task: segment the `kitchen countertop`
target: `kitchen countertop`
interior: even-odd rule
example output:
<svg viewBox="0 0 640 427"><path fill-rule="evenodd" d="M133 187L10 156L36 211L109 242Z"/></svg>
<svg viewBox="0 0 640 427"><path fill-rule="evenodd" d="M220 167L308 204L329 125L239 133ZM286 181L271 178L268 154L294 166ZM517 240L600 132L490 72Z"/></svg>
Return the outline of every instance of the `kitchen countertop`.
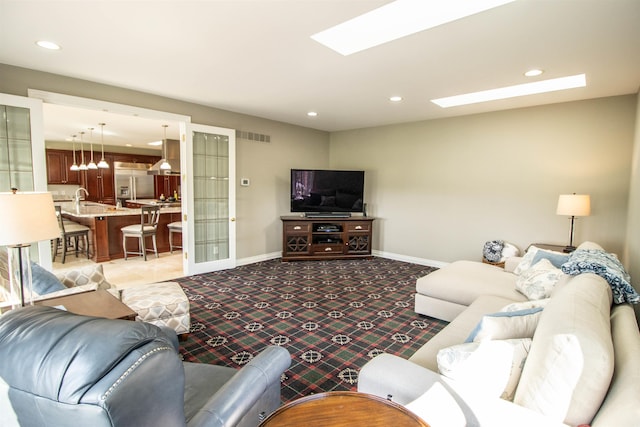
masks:
<svg viewBox="0 0 640 427"><path fill-rule="evenodd" d="M67 202L65 203L59 203L63 214L67 214L71 216L89 218L94 217L115 216L140 215L140 208L117 208L112 205L103 204L92 202L82 202L80 208L77 210L74 202ZM160 213L181 213L181 207L167 207L161 206Z"/></svg>
<svg viewBox="0 0 640 427"><path fill-rule="evenodd" d="M135 200L126 200L126 202L136 203L142 205L153 205L151 206L159 205L163 207L179 207L181 206L181 202L180 200L172 202L168 201L161 201L157 199L137 199Z"/></svg>

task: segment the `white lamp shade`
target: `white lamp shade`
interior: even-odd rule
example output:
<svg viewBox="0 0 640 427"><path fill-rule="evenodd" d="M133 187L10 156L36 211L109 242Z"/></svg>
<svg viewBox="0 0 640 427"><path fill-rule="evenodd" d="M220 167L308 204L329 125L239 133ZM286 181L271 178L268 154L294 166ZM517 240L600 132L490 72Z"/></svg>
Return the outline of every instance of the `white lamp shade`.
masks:
<svg viewBox="0 0 640 427"><path fill-rule="evenodd" d="M51 193L26 192L19 193L0 193L0 223L3 229L0 235L0 246L12 246L25 245L44 240L49 240L60 236L60 230Z"/></svg>
<svg viewBox="0 0 640 427"><path fill-rule="evenodd" d="M590 216L590 195L566 194L568 195L560 195L558 200L557 211L557 215L576 216Z"/></svg>

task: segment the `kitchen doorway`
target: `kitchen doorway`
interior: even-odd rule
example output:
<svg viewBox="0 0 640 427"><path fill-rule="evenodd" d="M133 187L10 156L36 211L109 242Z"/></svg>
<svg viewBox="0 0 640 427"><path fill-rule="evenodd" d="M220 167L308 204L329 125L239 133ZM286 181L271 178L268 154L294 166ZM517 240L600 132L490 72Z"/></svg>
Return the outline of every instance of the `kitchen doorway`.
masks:
<svg viewBox="0 0 640 427"><path fill-rule="evenodd" d="M122 115L127 117L133 121L137 118L141 120L155 120L164 123L171 123L173 128L179 128L180 139L184 140L187 125L192 119L188 116L114 103L92 99L73 96L38 90L29 89L28 94L30 98L35 98L41 100L46 104L51 104L85 110L92 112L106 112L110 114ZM80 130L81 127L86 126L83 122L69 125L69 134ZM189 274L186 258L186 253L183 253L182 271L183 275ZM188 214L190 209L187 203L183 203L182 208L182 215L184 219ZM186 156L184 144L181 144L181 157ZM162 137L162 128L158 126L158 140ZM140 268L145 268L145 264L141 264ZM42 147L43 155L44 157L44 147Z"/></svg>

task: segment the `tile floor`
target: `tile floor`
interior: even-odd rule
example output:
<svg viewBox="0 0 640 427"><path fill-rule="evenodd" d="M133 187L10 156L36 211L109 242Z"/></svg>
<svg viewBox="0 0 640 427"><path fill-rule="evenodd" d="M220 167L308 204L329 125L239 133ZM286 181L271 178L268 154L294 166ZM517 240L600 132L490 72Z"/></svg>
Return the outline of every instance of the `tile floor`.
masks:
<svg viewBox="0 0 640 427"><path fill-rule="evenodd" d="M182 252L174 251L173 255L168 252L159 254L159 258L156 258L152 255L148 256L146 262L140 257L131 257L127 260L122 259L118 259L101 263L103 267L107 281L119 288L146 284L169 280L184 276L182 266ZM53 270L72 268L92 263L94 262L80 256L77 258L72 254L67 254L65 265L60 262L61 258L58 254L53 265Z"/></svg>

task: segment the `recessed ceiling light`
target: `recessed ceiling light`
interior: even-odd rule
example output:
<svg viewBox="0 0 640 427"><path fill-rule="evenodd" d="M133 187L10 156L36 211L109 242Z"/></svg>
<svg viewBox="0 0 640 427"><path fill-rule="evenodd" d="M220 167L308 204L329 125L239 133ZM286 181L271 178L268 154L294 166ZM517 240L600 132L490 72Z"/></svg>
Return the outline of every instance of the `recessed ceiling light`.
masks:
<svg viewBox="0 0 640 427"><path fill-rule="evenodd" d="M582 87L586 86L586 77L584 73L578 75L565 77L506 87L465 94L431 100L434 103L444 108L496 100L536 94Z"/></svg>
<svg viewBox="0 0 640 427"><path fill-rule="evenodd" d="M53 42L44 40L40 40L35 43L40 47L51 50L60 50L61 48L59 45Z"/></svg>
<svg viewBox="0 0 640 427"><path fill-rule="evenodd" d="M525 76L529 77L533 77L538 76L544 73L544 71L540 69L531 69L524 73Z"/></svg>
<svg viewBox="0 0 640 427"><path fill-rule="evenodd" d="M403 100L404 99L400 96L393 96L389 97L389 99L391 102L399 102Z"/></svg>
<svg viewBox="0 0 640 427"><path fill-rule="evenodd" d="M161 146L163 142L164 141L155 141L147 143L147 145L154 146Z"/></svg>
<svg viewBox="0 0 640 427"><path fill-rule="evenodd" d="M319 114L317 112L313 111L309 111L307 114L307 116L311 117L315 117Z"/></svg>
<svg viewBox="0 0 640 427"><path fill-rule="evenodd" d="M316 41L346 56L387 42L472 15L509 3L516 0L439 0L435 1L415 0L397 0L383 6L311 36Z"/></svg>

